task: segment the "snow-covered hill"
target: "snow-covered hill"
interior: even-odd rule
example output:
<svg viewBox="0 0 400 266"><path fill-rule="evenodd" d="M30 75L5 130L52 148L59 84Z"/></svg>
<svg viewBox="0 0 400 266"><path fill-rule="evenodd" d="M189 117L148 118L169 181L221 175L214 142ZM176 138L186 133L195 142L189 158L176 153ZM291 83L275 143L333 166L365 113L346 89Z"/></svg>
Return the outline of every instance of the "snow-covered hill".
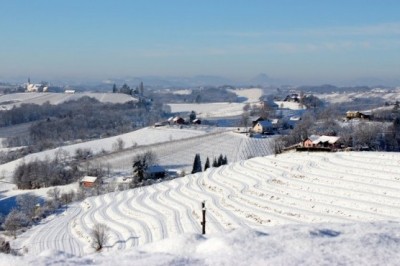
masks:
<svg viewBox="0 0 400 266"><path fill-rule="evenodd" d="M118 103L124 103L130 101L137 101L137 99L130 96L130 95L118 93L97 93L86 92L82 93L69 94L61 93L19 93L0 95L0 110L5 110L10 109L14 106L18 106L24 103L36 104L40 105L46 102L54 105L62 103L68 101L72 100L76 100L82 97L87 96L96 99L101 102Z"/></svg>
<svg viewBox="0 0 400 266"><path fill-rule="evenodd" d="M0 254L0 265L11 265L15 266L30 265L138 265L171 265L175 266L182 265L275 265L279 266L310 265L400 265L400 254L398 250L400 238L400 224L396 222L373 222L372 223L338 224L289 225L265 228L262 232L249 229L240 229L224 234L215 234L203 236L198 234L185 234L137 247L128 250L97 253L83 256L72 255L61 251L49 250L42 252L39 256L29 255L18 257Z"/></svg>
<svg viewBox="0 0 400 266"><path fill-rule="evenodd" d="M223 131L200 135L188 138L180 138L173 141L158 143L144 147L140 147L136 149L132 149L106 155L94 160L94 164L110 165L113 170L130 174L132 170L132 163L135 155L142 153L146 150L151 150L157 155L158 163L167 169L180 171L183 170L187 173L191 171L195 154L200 154L202 164L203 166L208 156L212 163L213 158L218 158L219 155L227 156L228 162L234 162L258 156L265 156L273 153L273 137L265 138L250 138L242 134L226 131ZM173 133L168 132L167 128L159 129L166 134L165 139L169 136L174 139Z"/></svg>
<svg viewBox="0 0 400 266"><path fill-rule="evenodd" d="M276 156L259 157L217 168L210 169L205 172L145 187L88 198L82 202L73 204L63 213L42 222L22 235L12 243L13 247L19 249L27 248L30 255L37 255L46 250L53 249L76 255L92 253L90 231L94 224L99 222L107 224L111 229L107 250L131 249L136 246L188 233L195 234L200 233L201 202L206 200L207 214L207 233L212 234L226 233L235 229L271 232L270 227L289 224L351 223L396 220L400 217L399 172L400 153L371 153L350 152L346 153L288 153ZM313 238L331 238L340 241L334 245L339 245L342 236L335 238L343 230L329 225L309 233L305 239L312 239L313 245L305 243L305 248L310 252L310 248L318 244ZM377 243L368 241L383 241L382 245L399 244L399 237L386 232L388 237L374 235L358 236L367 245L376 247ZM290 253L281 250L282 246L276 241L266 252ZM221 253L230 246L224 236L213 245L220 243ZM302 252L302 238L293 240L292 245L299 244L293 253ZM303 227L292 227L294 236L301 231ZM347 232L356 232L360 228L356 226ZM316 247L317 252L325 252L321 247ZM389 227L399 227L389 223ZM361 248L356 249L363 254ZM334 250L329 248L326 252Z"/></svg>

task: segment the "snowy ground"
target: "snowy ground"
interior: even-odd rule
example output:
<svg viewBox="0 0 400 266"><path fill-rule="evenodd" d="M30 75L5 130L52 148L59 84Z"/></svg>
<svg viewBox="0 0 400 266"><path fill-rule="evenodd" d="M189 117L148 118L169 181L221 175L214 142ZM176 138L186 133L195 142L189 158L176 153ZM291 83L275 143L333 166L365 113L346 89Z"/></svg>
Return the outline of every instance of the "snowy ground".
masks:
<svg viewBox="0 0 400 266"><path fill-rule="evenodd" d="M195 111L198 117L203 119L208 118L225 117L229 117L240 116L243 112L243 107L248 103L257 103L261 100L258 99L262 96L262 90L258 88L253 88L251 89L243 89L229 90L234 93L235 93L240 97L245 99L245 101L238 103L229 103L225 102L217 103L211 103L189 104L168 104L172 113L181 113Z"/></svg>
<svg viewBox="0 0 400 266"><path fill-rule="evenodd" d="M123 251L104 252L80 257L53 250L47 250L37 256L29 255L21 257L0 254L0 264L17 266L24 265L146 265L176 265L280 265L288 266L297 265L400 265L400 255L398 251L400 239L400 224L396 222L375 222L371 223L341 224L289 225L266 228L262 232L248 229L240 229L224 234L215 234L203 236L198 234L185 234Z"/></svg>
<svg viewBox="0 0 400 266"><path fill-rule="evenodd" d="M396 88L398 89L390 90L383 89L381 90L377 90L377 89L365 92L352 92L348 93L346 92L342 93L338 93L334 92L329 94L328 93L320 94L315 94L315 96L328 102L333 103L350 102L357 98L381 98L392 103L396 101L400 101L400 89Z"/></svg>
<svg viewBox="0 0 400 266"><path fill-rule="evenodd" d="M201 251L222 262L225 257L217 258L216 254L227 254L226 259L242 256L244 260L251 260L248 254L236 255L234 242L250 234L247 245L264 239L265 253L259 248L261 258L283 265L286 259L293 265L297 263L308 265L316 249L317 263L328 264L343 260L367 262L373 255L365 256L364 248L368 248L384 264L394 261L398 262L398 255L388 256L400 242L398 224L384 223L375 227L368 224L351 226L337 224L398 220L400 216L400 180L399 171L400 153L345 152L341 153L288 153L276 156L260 157L210 169L205 172L156 184L151 186L88 198L82 202L71 205L66 212L45 221L20 236L12 245L16 249L28 248L28 255L35 256L47 250L57 250L76 255L83 255L92 253L90 231L96 222L106 223L110 228L110 239L107 250L112 251L127 249L168 238L180 238L183 242L197 237L192 235L188 240L181 234L196 234L200 233L201 201L206 201L207 213L207 233L214 235L230 232L235 229L241 229L236 233L212 239L210 245L203 245L200 238L192 255L196 256ZM269 227L292 224L322 224L326 225L286 227L291 229L276 232ZM254 230L267 232L268 236L240 232L244 230ZM187 244L178 242L176 251ZM329 255L338 248L343 253ZM280 239L273 237L268 237L275 234L280 235ZM200 258L199 264L209 264ZM136 251L134 258L143 254ZM358 253L359 257L354 257L353 252ZM384 248L390 248L387 254ZM276 259L274 254L281 254Z"/></svg>
<svg viewBox="0 0 400 266"><path fill-rule="evenodd" d="M182 170L189 174L192 169L193 161L196 154L200 154L201 160L203 167L207 157L211 160L210 163L221 154L227 156L228 162L235 162L253 157L269 155L273 153L273 145L271 141L274 137L262 138L250 138L242 134L227 131L211 133L184 139L182 138L174 141L142 147L135 149L118 152L103 156L91 162L95 164L110 165L114 171L129 174L131 175L133 158L138 154L142 153L146 150L151 150L157 155L158 163L166 169L179 172Z"/></svg>
<svg viewBox="0 0 400 266"><path fill-rule="evenodd" d="M125 94L117 93L97 93L86 92L82 93L69 94L59 93L17 93L1 95L0 98L0 110L6 110L10 109L14 106L19 106L23 103L27 103L36 104L40 105L46 102L54 105L62 103L66 101L76 100L82 97L86 96L97 99L101 102L120 103L124 103L130 101L137 101L137 99Z"/></svg>
<svg viewBox="0 0 400 266"><path fill-rule="evenodd" d="M54 158L55 156L61 149L67 152L70 156L74 156L76 149L84 149L86 148L91 149L94 154L100 153L104 150L109 152L112 151L116 143L119 138L123 140L125 144L125 148L136 146L141 146L177 140L199 136L218 130L218 128L200 127L196 129L186 128L181 129L178 127L162 127L158 128L149 127L134 131L124 134L112 137L94 140L65 146L58 148L45 151L28 155L23 158L4 164L0 165L0 175L6 177L5 181L11 182L12 174L20 162L24 161L26 162L37 159L43 160L47 158ZM2 185L0 182L0 189L2 189Z"/></svg>

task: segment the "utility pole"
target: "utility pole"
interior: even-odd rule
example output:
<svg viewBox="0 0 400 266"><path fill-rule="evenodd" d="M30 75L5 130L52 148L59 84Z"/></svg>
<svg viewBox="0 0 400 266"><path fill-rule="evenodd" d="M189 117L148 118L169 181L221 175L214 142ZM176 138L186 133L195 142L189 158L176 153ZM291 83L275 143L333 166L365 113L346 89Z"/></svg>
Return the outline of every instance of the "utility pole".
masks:
<svg viewBox="0 0 400 266"><path fill-rule="evenodd" d="M203 201L202 204L202 223L201 221L202 229L202 234L205 235L206 233L206 229L205 231L206 225L206 214L205 201Z"/></svg>

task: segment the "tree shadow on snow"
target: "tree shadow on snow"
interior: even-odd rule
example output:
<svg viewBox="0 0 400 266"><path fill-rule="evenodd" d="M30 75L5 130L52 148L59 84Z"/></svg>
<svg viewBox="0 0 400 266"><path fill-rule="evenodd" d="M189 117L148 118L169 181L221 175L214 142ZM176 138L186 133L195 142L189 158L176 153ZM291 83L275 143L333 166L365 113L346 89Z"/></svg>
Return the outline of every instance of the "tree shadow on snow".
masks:
<svg viewBox="0 0 400 266"><path fill-rule="evenodd" d="M115 247L117 245L121 244L125 244L129 241L131 240L133 241L137 239L138 239L140 238L136 236L132 236L130 237L129 237L125 240L118 240L116 241L112 244L105 246L104 247L104 248L109 249Z"/></svg>
<svg viewBox="0 0 400 266"><path fill-rule="evenodd" d="M17 205L16 200L16 196L11 196L13 197L4 197L0 199L0 214L4 215L4 216L8 215L9 211L10 213L13 208L16 208Z"/></svg>
<svg viewBox="0 0 400 266"><path fill-rule="evenodd" d="M321 230L310 231L310 235L316 237L336 237L340 235L341 234L340 232L329 229L319 229Z"/></svg>

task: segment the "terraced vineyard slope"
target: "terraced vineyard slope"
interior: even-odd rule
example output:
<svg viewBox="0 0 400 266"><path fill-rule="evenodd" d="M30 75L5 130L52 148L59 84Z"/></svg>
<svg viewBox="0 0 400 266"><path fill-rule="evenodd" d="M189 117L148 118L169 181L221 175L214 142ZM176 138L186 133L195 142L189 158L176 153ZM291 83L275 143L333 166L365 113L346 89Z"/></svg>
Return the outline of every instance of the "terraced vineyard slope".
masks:
<svg viewBox="0 0 400 266"><path fill-rule="evenodd" d="M261 230L273 225L304 223L340 223L398 219L400 215L400 196L398 192L400 188L400 153L339 152L335 153L288 153L276 156L259 157L230 164L223 167L210 169L203 173L192 175L145 187L88 198L82 202L71 205L65 212L33 228L12 243L15 248L29 247L29 253L37 254L47 249L56 249L78 255L92 252L90 232L95 223L106 223L110 228L110 239L107 249L124 249L184 233L200 233L201 201L206 201L207 213L207 233L227 232L236 228L250 228Z"/></svg>

